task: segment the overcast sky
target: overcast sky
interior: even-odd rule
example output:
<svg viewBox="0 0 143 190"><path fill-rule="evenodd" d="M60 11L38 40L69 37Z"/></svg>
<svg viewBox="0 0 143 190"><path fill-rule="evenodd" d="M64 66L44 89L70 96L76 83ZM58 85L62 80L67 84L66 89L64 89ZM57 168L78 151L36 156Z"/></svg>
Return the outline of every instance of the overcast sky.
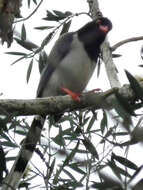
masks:
<svg viewBox="0 0 143 190"><path fill-rule="evenodd" d="M104 16L108 17L113 23L113 30L109 33L108 38L111 46L118 42L127 38L132 37L143 36L143 24L142 20L143 16L143 0L99 0L100 4L100 8ZM2 91L3 95L2 98L35 98L36 90L40 76L38 71L36 61L32 74L30 81L28 85L26 83L26 74L27 70L30 60L25 61L16 63L13 67L11 64L17 57L4 54L4 52L9 51L24 51L21 47L13 43L11 48L7 49L5 45L0 47L0 54L1 58L0 67L0 94ZM88 5L85 0L45 0L41 7L38 11L38 13L28 20L25 24L27 31L28 38L35 43L40 45L41 42L47 34L47 32L40 32L33 29L35 26L49 25L49 23L40 19L46 16L46 10L53 10L70 11L76 13L82 12L88 10ZM143 70L136 65L143 64L143 62L140 57L140 49L143 43L142 41L127 44L117 49L116 53L122 54L122 58L115 59L115 63L118 69L119 73L119 77L122 84L127 82L124 72L125 68L133 74L143 74ZM89 85L87 89L101 88L104 90L110 88L108 82L104 69L104 65L103 63L100 76L98 80L96 78L96 72ZM85 16L74 17L70 30L72 31L76 30L88 22L89 18ZM22 13L23 16L28 16L31 11L32 10L28 10L26 5L25 0L23 0L23 4ZM141 156L136 156L131 159L137 163L142 164ZM46 51L49 52L53 43L50 45L48 45ZM136 152L140 152L140 147L136 147Z"/></svg>
<svg viewBox="0 0 143 190"><path fill-rule="evenodd" d="M139 36L143 35L143 26L142 22L143 14L142 10L143 4L143 0L125 0L100 0L100 8L104 16L109 17L113 23L113 30L109 33L108 38L110 42L111 46L120 41L127 38L132 37ZM38 70L36 66L33 70L31 79L28 85L26 83L26 77L25 77L30 60L25 60L27 61L17 63L13 66L9 65L18 57L8 55L4 55L3 52L10 51L24 51L21 47L13 43L10 49L4 48L7 46L0 46L1 54L0 77L0 92L3 92L3 98L34 98L39 79ZM45 0L37 14L24 23L27 29L27 35L29 39L36 43L40 45L43 38L47 35L47 31L45 32L37 31L32 28L37 27L35 26L49 25L49 23L40 19L46 16L46 10L53 10L70 11L76 13L88 10L88 5L85 0L59 0L61 1L53 0ZM143 63L140 57L140 48L143 43L142 41L127 44L117 49L116 53L122 54L122 57L115 60L115 63L119 71L119 76L122 84L126 82L126 78L124 74L124 69L128 70L134 74L138 73L142 73L142 69L136 66ZM109 88L103 64L100 76L105 76L105 80L101 77L95 82L95 77L92 81L88 87L89 89L101 87L104 90ZM89 17L85 16L74 17L70 30L72 31L76 30L89 21ZM24 16L26 16L32 11L27 9L26 1L23 1L22 14ZM46 50L49 52L52 45L48 45ZM20 29L19 25L16 26Z"/></svg>

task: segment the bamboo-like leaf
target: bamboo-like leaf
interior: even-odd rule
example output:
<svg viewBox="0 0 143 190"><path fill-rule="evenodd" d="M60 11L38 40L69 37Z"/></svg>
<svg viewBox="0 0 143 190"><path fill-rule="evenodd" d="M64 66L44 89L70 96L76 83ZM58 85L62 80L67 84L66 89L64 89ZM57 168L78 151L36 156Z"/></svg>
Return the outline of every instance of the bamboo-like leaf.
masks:
<svg viewBox="0 0 143 190"><path fill-rule="evenodd" d="M44 20L53 21L59 21L59 18L51 12L47 10L47 17L43 18Z"/></svg>
<svg viewBox="0 0 143 190"><path fill-rule="evenodd" d="M76 153L79 146L79 140L75 148L73 148L72 152L68 155L63 164L63 167L67 165L69 165L69 163L73 158Z"/></svg>
<svg viewBox="0 0 143 190"><path fill-rule="evenodd" d="M26 39L26 29L24 23L22 26L21 33L21 37L22 41L25 41Z"/></svg>
<svg viewBox="0 0 143 190"><path fill-rule="evenodd" d="M4 142L1 142L1 145L8 147L15 148L19 147L17 146L19 145L13 144L15 143L8 141L10 142L6 141L2 141Z"/></svg>
<svg viewBox="0 0 143 190"><path fill-rule="evenodd" d="M49 168L48 176L47 176L49 180L52 174L55 166L55 160L57 159L54 158Z"/></svg>
<svg viewBox="0 0 143 190"><path fill-rule="evenodd" d="M41 73L43 69L46 65L47 63L48 65L48 57L45 51L42 51L41 53L40 51L38 64L39 66L39 72Z"/></svg>
<svg viewBox="0 0 143 190"><path fill-rule="evenodd" d="M33 1L37 6L37 0L33 0Z"/></svg>
<svg viewBox="0 0 143 190"><path fill-rule="evenodd" d="M126 75L130 83L130 85L135 94L137 99L139 99L143 100L143 90L140 85L136 78L131 75L126 69L125 71Z"/></svg>
<svg viewBox="0 0 143 190"><path fill-rule="evenodd" d="M62 35L67 32L68 32L71 25L72 20L71 20L67 22L63 24L63 25L60 35Z"/></svg>
<svg viewBox="0 0 143 190"><path fill-rule="evenodd" d="M16 42L24 48L28 50L33 51L33 50L38 48L38 46L32 42L27 40L23 41L21 39L14 37L16 38L14 38Z"/></svg>
<svg viewBox="0 0 143 190"><path fill-rule="evenodd" d="M69 164L68 166L78 173L83 174L84 176L85 172L81 169L80 169L76 163L71 163L73 164Z"/></svg>
<svg viewBox="0 0 143 190"><path fill-rule="evenodd" d="M28 54L21 52L5 52L5 54L15 55L20 56L26 56Z"/></svg>
<svg viewBox="0 0 143 190"><path fill-rule="evenodd" d="M41 30L45 30L50 29L56 27L54 26L41 26L37 27L34 27L34 29Z"/></svg>
<svg viewBox="0 0 143 190"><path fill-rule="evenodd" d="M30 63L28 68L27 73L26 80L28 84L30 77L33 66L33 58Z"/></svg>
<svg viewBox="0 0 143 190"><path fill-rule="evenodd" d="M102 135L104 132L106 126L107 128L108 123L107 125L108 121L107 123L107 116L105 111L103 109L103 117L101 121L101 124L100 124Z"/></svg>
<svg viewBox="0 0 143 190"><path fill-rule="evenodd" d="M126 100L128 99L126 99L121 95L117 92L116 91L115 95L118 101L119 105L123 108L124 112L126 111L129 115L137 116L136 115L134 112L133 106ZM123 114L124 116L124 113Z"/></svg>
<svg viewBox="0 0 143 190"><path fill-rule="evenodd" d="M118 156L113 153L112 154L112 158L117 161L121 164L131 169L136 170L138 169L137 165L132 162L126 158L119 156Z"/></svg>
<svg viewBox="0 0 143 190"><path fill-rule="evenodd" d="M67 17L65 13L62 12L57 10L53 10L53 11L55 14L59 19L60 20L61 20Z"/></svg>
<svg viewBox="0 0 143 190"><path fill-rule="evenodd" d="M99 157L97 152L94 146L88 138L84 138L82 141L87 150L97 159L99 159Z"/></svg>
<svg viewBox="0 0 143 190"><path fill-rule="evenodd" d="M110 167L115 175L121 180L121 177L120 172L117 167L114 161L112 160L108 162L109 167Z"/></svg>
<svg viewBox="0 0 143 190"><path fill-rule="evenodd" d="M92 128L95 121L96 119L97 121L97 117L94 113L93 115L90 119L90 121L87 128L87 132L90 132L91 127Z"/></svg>
<svg viewBox="0 0 143 190"><path fill-rule="evenodd" d="M42 42L41 45L42 48L49 43L49 42L53 36L54 34L54 32L52 32L48 34ZM36 53L36 52L35 51L35 53ZM37 51L37 53L38 53L38 52Z"/></svg>

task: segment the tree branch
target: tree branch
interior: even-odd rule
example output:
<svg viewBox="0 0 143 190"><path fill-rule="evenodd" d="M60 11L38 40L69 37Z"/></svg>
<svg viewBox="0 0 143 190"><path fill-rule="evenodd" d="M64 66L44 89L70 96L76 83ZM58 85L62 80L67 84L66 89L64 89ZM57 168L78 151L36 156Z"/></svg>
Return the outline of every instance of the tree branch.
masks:
<svg viewBox="0 0 143 190"><path fill-rule="evenodd" d="M140 41L138 40L143 40L143 36L138 36L140 37L134 37L123 40L117 43L111 47L111 50L114 51L119 47L127 43L131 42Z"/></svg>
<svg viewBox="0 0 143 190"><path fill-rule="evenodd" d="M110 84L111 87L119 87L120 89L121 85L118 78L117 74L117 70L113 61L112 56L110 45L107 39L106 39L101 49L103 57L103 61L105 64L106 71ZM91 15L93 19L97 19L97 18L101 17L102 14L99 8L99 5L98 0L87 0L90 9Z"/></svg>
<svg viewBox="0 0 143 190"><path fill-rule="evenodd" d="M33 115L44 115L61 113L73 111L83 109L87 109L91 108L96 110L104 108L105 109L113 109L114 107L115 96L111 95L118 91L124 97L128 100L134 100L135 96L129 85L124 85L122 88L118 89L119 88L114 88L109 90L105 92L96 93L90 92L81 94L80 102L78 102L74 101L70 96L60 96L44 98L32 99L27 100L5 99L1 99L0 102L0 115L12 115L16 116ZM141 83L140 83L143 89L143 82Z"/></svg>

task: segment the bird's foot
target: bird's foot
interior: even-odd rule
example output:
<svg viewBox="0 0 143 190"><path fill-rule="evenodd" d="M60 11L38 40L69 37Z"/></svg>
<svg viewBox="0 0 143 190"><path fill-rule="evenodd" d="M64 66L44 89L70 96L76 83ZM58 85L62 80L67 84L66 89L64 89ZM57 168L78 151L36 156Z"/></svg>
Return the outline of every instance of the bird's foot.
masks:
<svg viewBox="0 0 143 190"><path fill-rule="evenodd" d="M79 98L80 94L81 93L76 93L72 91L67 88L62 88L62 92L63 91L67 94L71 96L73 100L80 102L80 96Z"/></svg>
<svg viewBox="0 0 143 190"><path fill-rule="evenodd" d="M96 92L94 93L98 92L102 92L103 91L99 88L95 88L97 89L93 89L87 92L88 93L89 93Z"/></svg>

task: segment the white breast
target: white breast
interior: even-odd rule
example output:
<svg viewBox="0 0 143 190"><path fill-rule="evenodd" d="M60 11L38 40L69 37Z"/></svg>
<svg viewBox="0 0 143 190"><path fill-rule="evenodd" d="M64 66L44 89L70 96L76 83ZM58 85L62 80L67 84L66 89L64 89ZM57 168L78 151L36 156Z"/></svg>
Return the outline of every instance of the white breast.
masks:
<svg viewBox="0 0 143 190"><path fill-rule="evenodd" d="M95 67L95 63L90 60L81 42L77 40L76 41L77 36L75 33L72 44L70 52L64 58L55 71L53 72L51 77L49 81L48 82L46 90L43 92L43 96L50 96L61 95L62 93L61 89L62 87L67 88L75 92L82 92L85 88L87 84L91 77Z"/></svg>

